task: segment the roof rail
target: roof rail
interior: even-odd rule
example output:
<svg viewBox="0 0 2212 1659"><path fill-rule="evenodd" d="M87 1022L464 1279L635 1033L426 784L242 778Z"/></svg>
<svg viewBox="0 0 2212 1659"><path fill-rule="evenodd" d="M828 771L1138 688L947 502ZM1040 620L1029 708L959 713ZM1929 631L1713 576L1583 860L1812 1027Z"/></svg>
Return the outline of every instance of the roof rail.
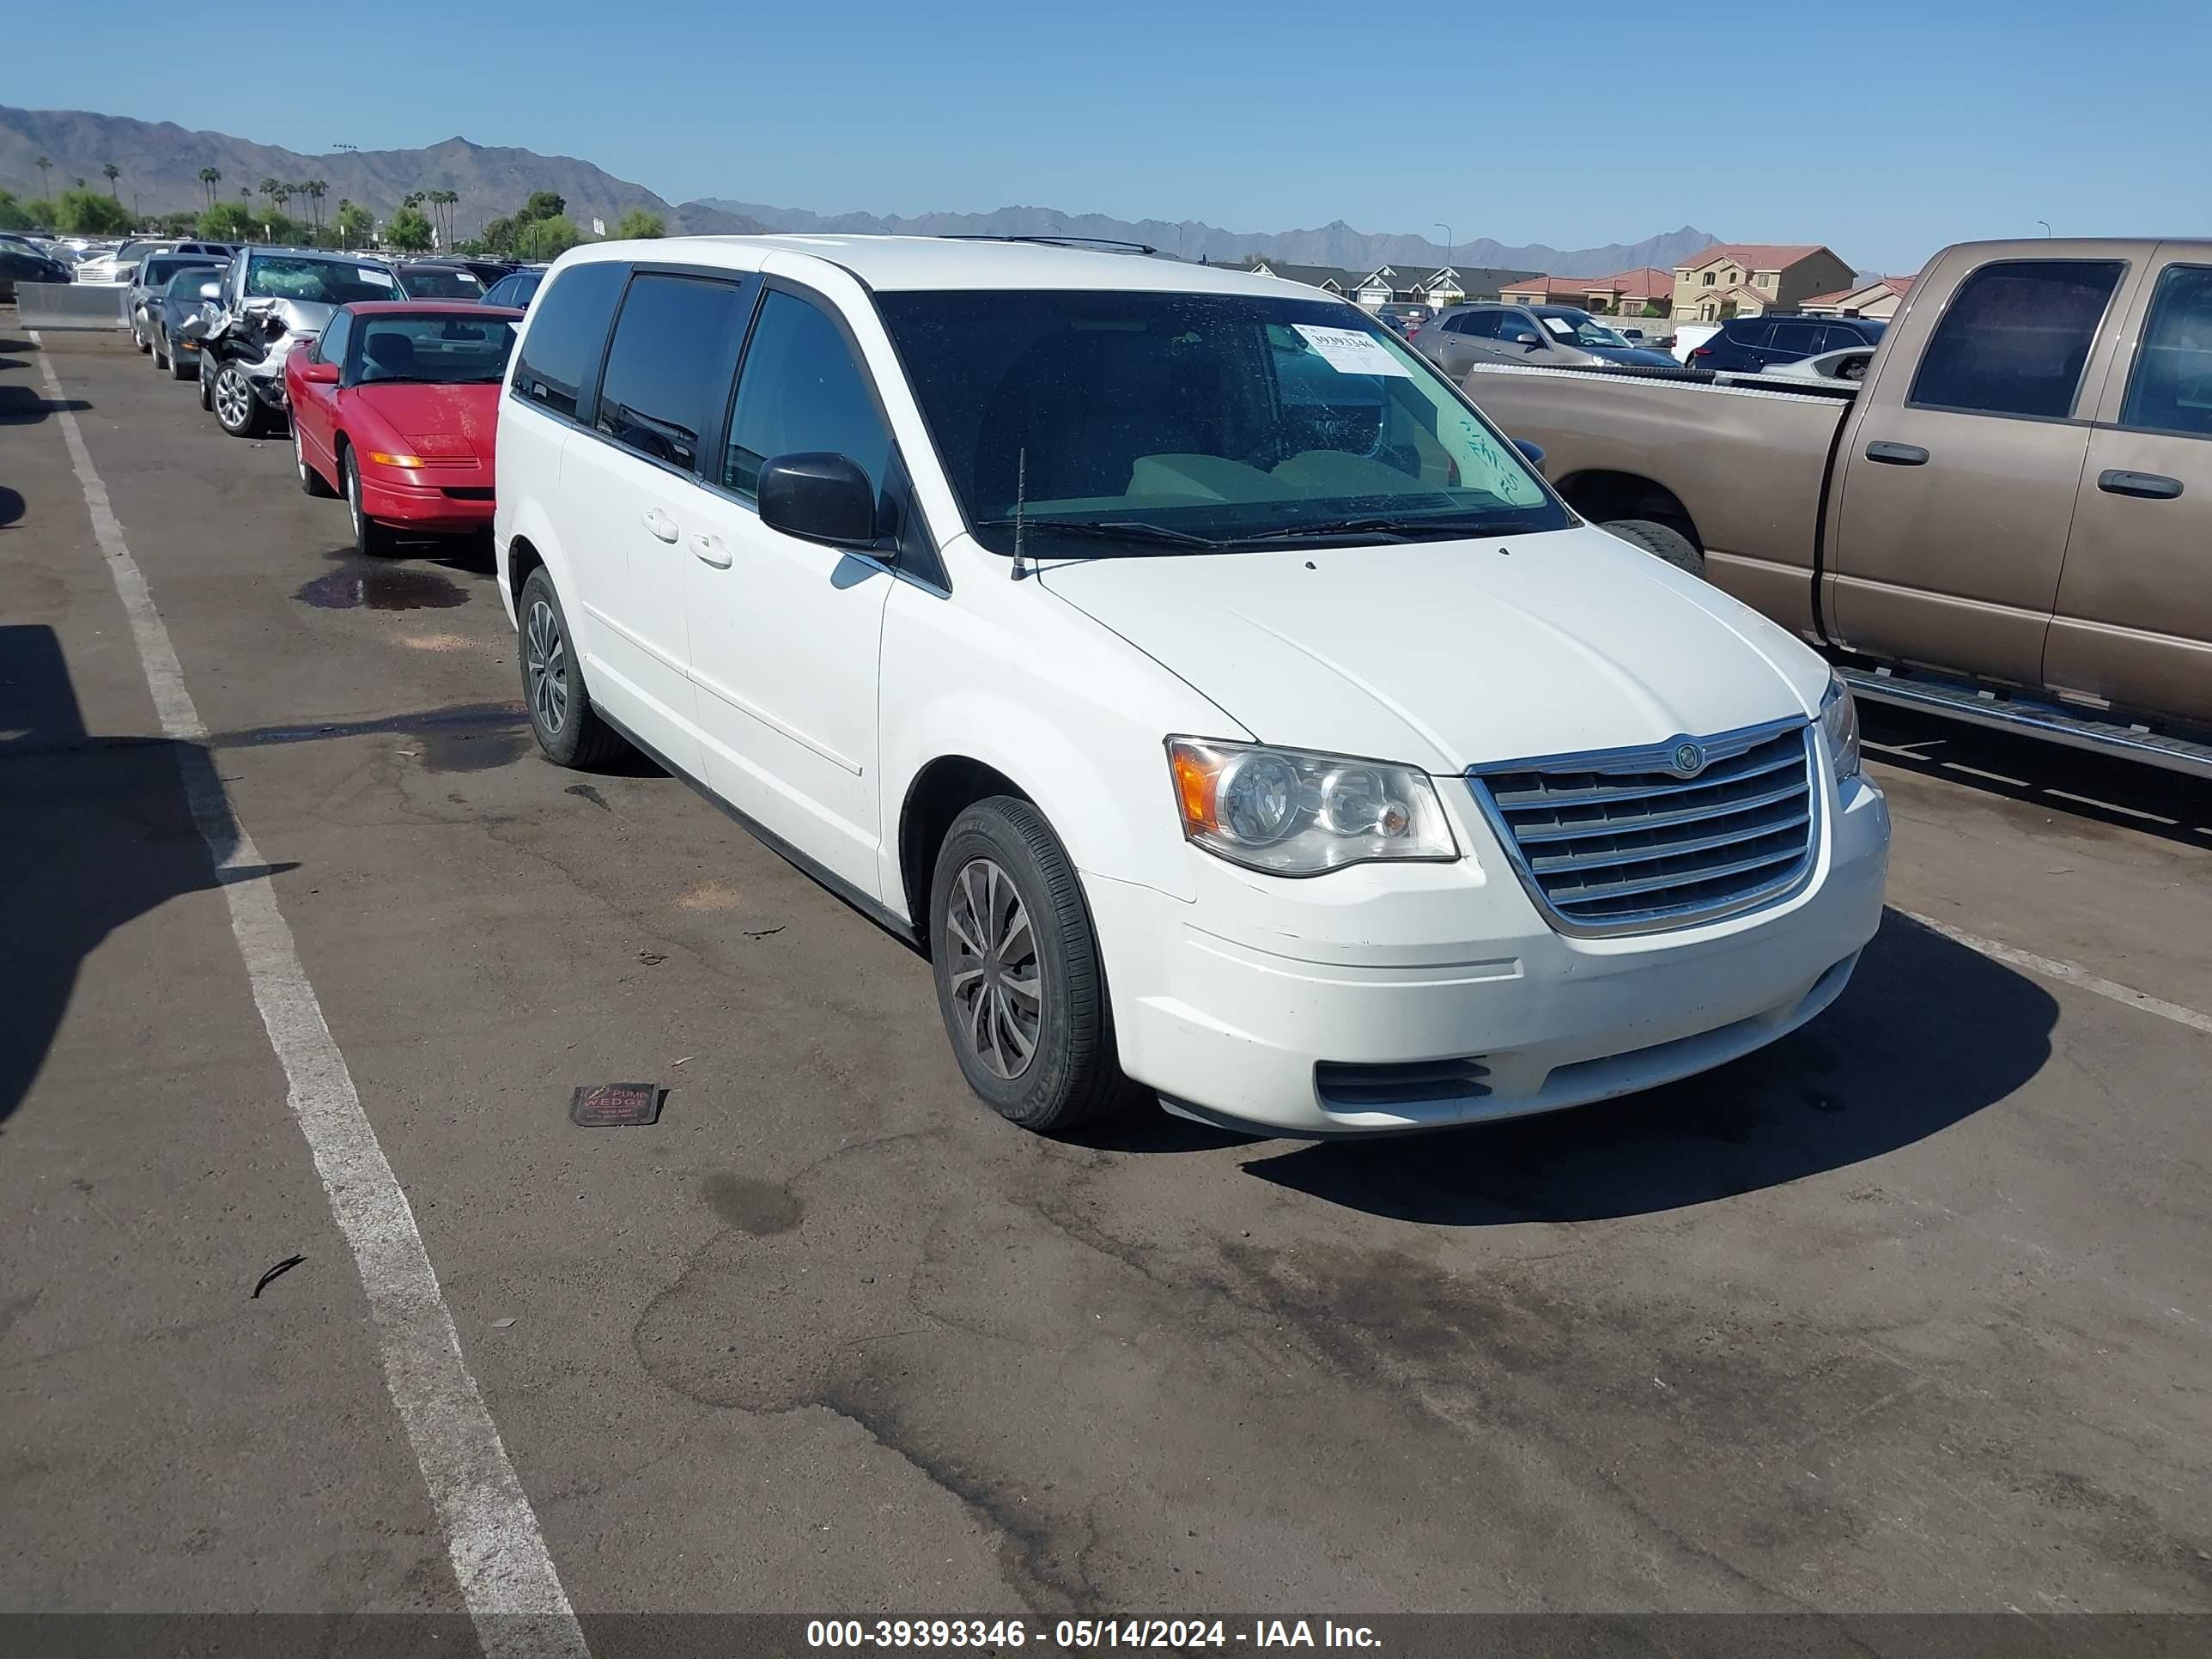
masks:
<svg viewBox="0 0 2212 1659"><path fill-rule="evenodd" d="M1123 252L1141 256L1176 258L1173 254L1164 254L1153 246L1131 240L1060 234L1019 234L945 233L940 239L1033 244Z"/></svg>

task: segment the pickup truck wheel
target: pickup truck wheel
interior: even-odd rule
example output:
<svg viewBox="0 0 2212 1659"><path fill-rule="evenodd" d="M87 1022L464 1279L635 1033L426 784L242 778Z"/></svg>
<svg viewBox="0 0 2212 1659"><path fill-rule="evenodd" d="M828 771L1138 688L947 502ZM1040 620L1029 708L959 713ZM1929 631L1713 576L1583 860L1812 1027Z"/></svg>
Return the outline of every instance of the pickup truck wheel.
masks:
<svg viewBox="0 0 2212 1659"><path fill-rule="evenodd" d="M1004 1117L1034 1131L1055 1134L1112 1115L1129 1103L1133 1090L1120 1071L1098 945L1073 866L1044 817L1026 800L992 797L969 807L951 825L939 854L931 885L928 935L940 1009L957 1060L971 1088Z"/></svg>
<svg viewBox="0 0 2212 1659"><path fill-rule="evenodd" d="M1622 539L1638 546L1679 568L1702 579L1705 575L1705 559L1700 550L1683 535L1669 526L1652 521L1631 520L1606 522L1599 527Z"/></svg>

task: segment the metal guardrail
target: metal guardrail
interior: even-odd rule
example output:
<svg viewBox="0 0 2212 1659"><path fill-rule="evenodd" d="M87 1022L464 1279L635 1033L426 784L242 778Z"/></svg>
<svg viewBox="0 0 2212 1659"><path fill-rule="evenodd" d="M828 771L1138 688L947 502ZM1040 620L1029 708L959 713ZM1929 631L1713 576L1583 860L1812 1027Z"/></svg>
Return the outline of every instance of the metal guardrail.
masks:
<svg viewBox="0 0 2212 1659"><path fill-rule="evenodd" d="M121 329L128 325L125 306L130 286L125 283L45 283L23 282L15 284L19 325L27 329L77 330Z"/></svg>

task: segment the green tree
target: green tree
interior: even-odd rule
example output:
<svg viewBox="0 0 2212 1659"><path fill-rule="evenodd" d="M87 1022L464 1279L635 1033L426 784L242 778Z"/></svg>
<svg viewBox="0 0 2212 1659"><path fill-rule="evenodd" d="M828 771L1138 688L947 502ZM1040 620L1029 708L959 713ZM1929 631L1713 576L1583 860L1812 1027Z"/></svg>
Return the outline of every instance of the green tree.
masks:
<svg viewBox="0 0 2212 1659"><path fill-rule="evenodd" d="M196 234L197 215L190 212L172 212L162 216L158 220L161 234L180 239Z"/></svg>
<svg viewBox="0 0 2212 1659"><path fill-rule="evenodd" d="M0 229L26 230L33 228L33 222L24 207L11 192L0 189Z"/></svg>
<svg viewBox="0 0 2212 1659"><path fill-rule="evenodd" d="M1639 314L1645 318L1665 318L1668 314L1666 309L1656 301L1647 301L1644 306Z"/></svg>
<svg viewBox="0 0 2212 1659"><path fill-rule="evenodd" d="M532 219L519 226L514 240L514 252L525 259L535 262L549 261L577 245L582 239L580 230L563 214L544 218Z"/></svg>
<svg viewBox="0 0 2212 1659"><path fill-rule="evenodd" d="M202 184L206 196L208 206L212 207L216 200L218 185L222 176L219 168L210 166L198 170L198 178Z"/></svg>
<svg viewBox="0 0 2212 1659"><path fill-rule="evenodd" d="M244 202L235 202L225 199L212 204L199 215L197 228L199 236L206 240L222 241L241 241L252 240L258 231L249 204Z"/></svg>
<svg viewBox="0 0 2212 1659"><path fill-rule="evenodd" d="M41 197L26 199L21 204L21 210L33 229L52 228L56 210L56 204L50 198Z"/></svg>
<svg viewBox="0 0 2212 1659"><path fill-rule="evenodd" d="M342 198L337 202L333 227L342 248L366 247L374 232L374 218L366 210L349 199Z"/></svg>
<svg viewBox="0 0 2212 1659"><path fill-rule="evenodd" d="M312 204L313 221L318 228L321 228L323 222L322 203L327 191L327 183L320 179L308 180L299 187Z"/></svg>
<svg viewBox="0 0 2212 1659"><path fill-rule="evenodd" d="M421 252L432 246L433 227L418 206L408 204L401 206L385 228L384 240L391 246L405 252Z"/></svg>
<svg viewBox="0 0 2212 1659"><path fill-rule="evenodd" d="M613 230L614 238L624 240L660 238L665 235L665 225L661 216L642 209L633 209L623 215Z"/></svg>
<svg viewBox="0 0 2212 1659"><path fill-rule="evenodd" d="M101 198L89 189L77 188L64 191L55 204L54 228L64 234L117 235L126 234L132 227L132 216L113 198Z"/></svg>
<svg viewBox="0 0 2212 1659"><path fill-rule="evenodd" d="M566 200L557 193L548 191L533 191L514 216L519 222L554 219L566 216Z"/></svg>
<svg viewBox="0 0 2212 1659"><path fill-rule="evenodd" d="M511 254L514 250L518 228L517 222L511 217L501 216L492 219L482 228L481 240L483 247L492 253L502 256Z"/></svg>
<svg viewBox="0 0 2212 1659"><path fill-rule="evenodd" d="M100 171L111 185L111 198L119 200L119 196L117 190L117 182L119 179L120 168L111 161L103 164Z"/></svg>

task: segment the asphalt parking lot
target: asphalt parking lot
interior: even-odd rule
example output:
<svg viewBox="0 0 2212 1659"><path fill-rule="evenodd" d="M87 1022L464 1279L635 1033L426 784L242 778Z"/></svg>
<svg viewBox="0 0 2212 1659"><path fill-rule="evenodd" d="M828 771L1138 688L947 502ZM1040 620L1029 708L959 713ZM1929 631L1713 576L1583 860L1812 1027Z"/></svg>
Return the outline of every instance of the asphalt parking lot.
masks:
<svg viewBox="0 0 2212 1659"><path fill-rule="evenodd" d="M118 339L24 336L0 311L0 886L10 940L0 981L0 1603L11 1609L459 1609L447 1539L387 1387L376 1319L292 1109L185 784L211 779L258 850L272 893L442 1287L465 1361L576 1609L993 1612L1521 1610L2205 1610L2212 1576L2212 788L1869 710L1870 759L1897 817L1890 917L1836 1008L1759 1056L1680 1086L1545 1119L1411 1141L1307 1146L1145 1117L1077 1145L1024 1137L969 1096L945 1046L927 965L649 764L562 773L532 750L488 554L428 543L374 564L350 556L343 505L301 494L287 438L237 442ZM72 414L210 736L167 739L59 416ZM567 1115L575 1085L622 1079L671 1091L653 1127L581 1130Z"/></svg>

